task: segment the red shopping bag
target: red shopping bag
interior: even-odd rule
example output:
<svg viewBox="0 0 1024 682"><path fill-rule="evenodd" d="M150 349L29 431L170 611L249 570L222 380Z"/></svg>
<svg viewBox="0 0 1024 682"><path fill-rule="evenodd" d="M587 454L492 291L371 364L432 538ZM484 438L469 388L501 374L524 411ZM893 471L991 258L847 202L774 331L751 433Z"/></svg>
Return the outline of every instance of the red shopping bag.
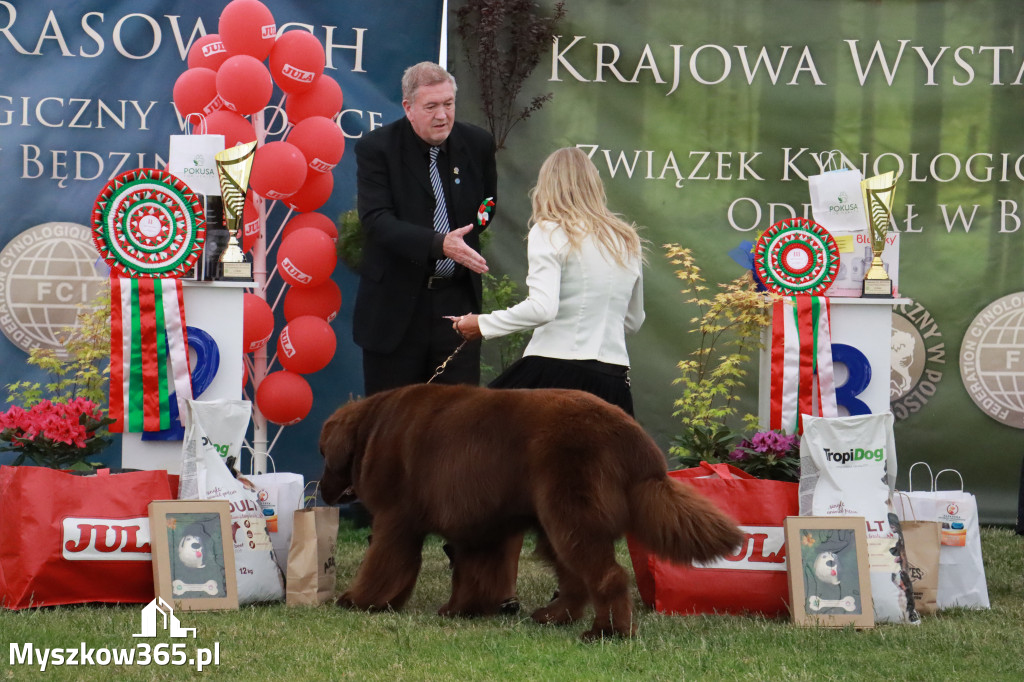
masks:
<svg viewBox="0 0 1024 682"><path fill-rule="evenodd" d="M668 476L685 481L714 502L724 512L731 516L746 534L746 540L736 554L705 565L688 565L674 564L656 557L631 536L627 540L639 592L644 603L665 614L726 613L759 613L768 616L788 614L788 590L783 522L786 516L798 514L798 483L758 479L732 465L703 463L700 467L670 472Z"/></svg>
<svg viewBox="0 0 1024 682"><path fill-rule="evenodd" d="M37 466L0 466L0 605L9 609L89 602L147 602L155 598L147 504L156 499L173 499L166 470L80 476Z"/></svg>

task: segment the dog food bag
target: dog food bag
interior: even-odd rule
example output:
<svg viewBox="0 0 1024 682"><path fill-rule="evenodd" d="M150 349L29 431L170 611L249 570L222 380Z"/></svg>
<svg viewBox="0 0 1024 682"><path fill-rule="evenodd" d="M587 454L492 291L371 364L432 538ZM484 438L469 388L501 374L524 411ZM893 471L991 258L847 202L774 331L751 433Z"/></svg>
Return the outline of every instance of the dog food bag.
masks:
<svg viewBox="0 0 1024 682"><path fill-rule="evenodd" d="M231 456L237 464L241 459L241 450L251 417L252 408L250 402L245 400L223 400L201 401L190 400L190 419L201 427L207 443L213 447L225 461Z"/></svg>
<svg viewBox="0 0 1024 682"><path fill-rule="evenodd" d="M240 604L283 600L285 595L282 574L275 557L272 540L267 527L267 523L254 486L234 476L222 457L215 440L209 437L192 407L196 401L190 401L190 415L183 446L183 461L179 494L180 499L228 500L231 508L231 526L237 575L238 599ZM238 418L238 412L230 406L224 410L225 419ZM208 417L217 411L208 404L199 410Z"/></svg>
<svg viewBox="0 0 1024 682"><path fill-rule="evenodd" d="M826 516L861 516L866 520L872 594L876 622L917 623L920 618L913 604L912 587L907 569L901 528L891 502L896 476L896 455L893 434L893 415L863 415L835 418L827 418L802 415L804 431L801 441L801 474L799 486L799 507L801 515Z"/></svg>

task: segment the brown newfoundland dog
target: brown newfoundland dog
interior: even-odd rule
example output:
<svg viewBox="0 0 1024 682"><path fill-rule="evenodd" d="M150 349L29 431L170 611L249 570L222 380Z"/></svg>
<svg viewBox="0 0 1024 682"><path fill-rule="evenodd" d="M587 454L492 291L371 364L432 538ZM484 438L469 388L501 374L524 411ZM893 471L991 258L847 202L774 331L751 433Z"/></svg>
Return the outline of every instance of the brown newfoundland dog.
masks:
<svg viewBox="0 0 1024 682"><path fill-rule="evenodd" d="M325 422L319 442L325 465L321 488L324 500L333 504L354 492L372 514L372 541L351 587L337 600L340 605L370 610L402 607L413 590L421 564L421 547L428 533L440 534L452 548L452 593L439 614L467 616L496 614L515 575L520 532L536 529L539 553L553 564L558 578L558 597L531 615L536 622L561 624L580 619L588 602L594 604L595 620L583 639L634 634L628 574L615 560L614 542L629 531L658 556L677 562L706 561L734 552L743 537L734 522L686 485L667 477L664 455L641 427L621 410L585 392L558 389L508 390L421 384L383 392L341 407Z"/></svg>

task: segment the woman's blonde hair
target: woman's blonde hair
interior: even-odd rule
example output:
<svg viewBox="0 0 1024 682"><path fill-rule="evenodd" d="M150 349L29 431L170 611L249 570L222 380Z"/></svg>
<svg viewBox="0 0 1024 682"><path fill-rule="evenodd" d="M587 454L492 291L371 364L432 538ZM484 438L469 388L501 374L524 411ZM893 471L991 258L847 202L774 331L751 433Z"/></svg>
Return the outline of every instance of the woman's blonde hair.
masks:
<svg viewBox="0 0 1024 682"><path fill-rule="evenodd" d="M604 252L620 265L625 265L627 257L642 257L642 241L637 232L636 227L608 209L606 193L597 168L582 150L570 147L556 150L544 162L539 172L537 183L530 193L532 201L531 223L549 221L559 224L566 234L571 248L577 248L585 236L593 234Z"/></svg>

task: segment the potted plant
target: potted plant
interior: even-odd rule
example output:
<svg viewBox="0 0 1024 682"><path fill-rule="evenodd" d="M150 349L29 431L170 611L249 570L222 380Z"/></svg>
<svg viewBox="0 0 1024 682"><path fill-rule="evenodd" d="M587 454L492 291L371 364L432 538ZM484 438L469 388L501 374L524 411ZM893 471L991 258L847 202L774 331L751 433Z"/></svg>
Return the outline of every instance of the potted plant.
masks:
<svg viewBox="0 0 1024 682"><path fill-rule="evenodd" d="M673 382L682 387L682 395L675 401L673 414L681 419L685 431L673 439L669 452L674 464L684 467L696 466L702 461L731 464L761 478L796 481L799 473L799 438L774 431L758 430L756 415L743 415L741 430L736 430L727 423L737 417L739 400L738 389L743 386L752 356L760 347L761 330L770 324L771 297L760 291L749 270L729 283L719 285L717 292L710 294L691 250L676 244L666 244L664 249L678 279L684 283L682 293L688 296L687 303L697 306L701 314L691 320L695 325L691 331L700 337L698 348L677 365L682 375ZM742 434L753 431L753 435L745 439Z"/></svg>
<svg viewBox="0 0 1024 682"><path fill-rule="evenodd" d="M97 404L85 398L81 397L64 402L39 401L28 409L13 405L5 412L0 413L0 451L19 452L12 464L18 466L29 460L40 466L75 471L92 471L97 465L87 460L109 444L110 439L105 433L105 427L113 422Z"/></svg>

